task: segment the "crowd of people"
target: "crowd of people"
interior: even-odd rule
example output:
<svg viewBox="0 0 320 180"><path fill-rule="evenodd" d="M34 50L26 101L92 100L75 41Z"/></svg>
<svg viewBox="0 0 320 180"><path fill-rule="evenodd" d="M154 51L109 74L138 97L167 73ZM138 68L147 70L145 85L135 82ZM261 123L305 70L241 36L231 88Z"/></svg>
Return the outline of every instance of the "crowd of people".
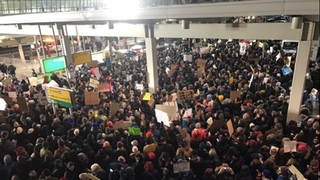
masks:
<svg viewBox="0 0 320 180"><path fill-rule="evenodd" d="M209 51L202 55L197 47L192 50L188 44L157 50L158 64L159 87L152 95L156 104L162 104L169 101L177 103L179 117L167 126L156 119L155 106L141 99L141 91L135 88L136 83L144 85L144 91L148 91L146 58L142 56L134 60L129 57L119 60L110 65L100 67L101 78L97 79L88 66L84 64L76 73L76 78L70 84L53 74L51 79L62 87L73 89L73 115L65 108L47 103L45 98L39 98L39 93L45 94L42 85L30 86L27 80L12 79L12 84L2 88L1 94L6 96L11 91L17 91L19 95L25 94L28 103L29 111L22 111L18 104L9 104L1 119L0 154L0 179L25 180L41 179L82 180L98 179L105 180L169 180L173 179L188 180L198 179L205 180L223 179L248 180L287 180L299 177L291 168L294 167L309 180L319 180L320 129L319 124L319 116L313 116L313 105L305 105L301 112L306 118L302 121L294 119L286 123L293 74L283 75L281 69L287 63L285 54L277 58L282 49L272 41L265 42L265 46L273 46L273 52L264 52L257 42L252 42L243 56L239 54L239 41L224 41L210 40L211 45ZM89 84L90 78L94 78L101 83L109 83L112 87L110 92L99 93L100 101L99 105L91 106L85 105L84 92L97 90ZM141 134L132 135L127 129L118 129L113 126L120 120L132 122L132 127L140 128ZM194 98L183 100L172 99L178 90L192 90ZM119 102L121 106L115 116L110 116L111 102ZM289 151L283 147L286 141L295 141L297 145ZM197 63L200 58L206 60L203 72L199 73ZM308 95L320 86L315 81L306 90ZM230 100L230 91L242 91L241 95L234 100ZM177 172L175 166L181 162L191 166ZM230 135L226 123L230 119L235 131ZM192 54L192 62L182 60L185 53ZM313 71L319 73L318 62L312 62ZM192 114L183 118L184 111L192 107ZM214 128L215 121L225 122L220 128ZM290 65L294 71L295 55L293 53ZM319 102L317 91L312 100ZM167 73L167 68L171 69L171 74ZM307 102L312 96L306 96ZM133 75L128 80L127 75Z"/></svg>

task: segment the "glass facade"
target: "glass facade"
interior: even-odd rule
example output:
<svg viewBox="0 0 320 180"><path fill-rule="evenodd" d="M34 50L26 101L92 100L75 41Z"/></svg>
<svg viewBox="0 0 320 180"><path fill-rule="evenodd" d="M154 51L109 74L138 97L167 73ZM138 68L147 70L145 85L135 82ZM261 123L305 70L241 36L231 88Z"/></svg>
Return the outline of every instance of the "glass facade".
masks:
<svg viewBox="0 0 320 180"><path fill-rule="evenodd" d="M0 15L6 15L21 14L34 13L57 12L65 12L72 11L87 10L102 9L106 8L114 2L112 1L120 1L118 0L0 0ZM244 0L135 0L140 7L159 6L177 5L197 3L210 3L221 2L240 1ZM133 0L127 0L130 1L135 1Z"/></svg>

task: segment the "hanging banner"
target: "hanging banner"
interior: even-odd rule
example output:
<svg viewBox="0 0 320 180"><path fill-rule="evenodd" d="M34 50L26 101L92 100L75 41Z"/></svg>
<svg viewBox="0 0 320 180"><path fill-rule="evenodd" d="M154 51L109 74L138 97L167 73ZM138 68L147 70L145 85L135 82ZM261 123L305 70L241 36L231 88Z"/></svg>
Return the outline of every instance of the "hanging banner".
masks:
<svg viewBox="0 0 320 180"><path fill-rule="evenodd" d="M91 57L91 51L83 51L81 52L77 52L73 54L72 55L74 65L79 65L83 64L88 63L92 60Z"/></svg>
<svg viewBox="0 0 320 180"><path fill-rule="evenodd" d="M85 91L85 105L98 105L100 103L99 92L89 92Z"/></svg>
<svg viewBox="0 0 320 180"><path fill-rule="evenodd" d="M246 53L246 45L247 47L246 43L240 43L240 52L239 50L240 55L245 55Z"/></svg>

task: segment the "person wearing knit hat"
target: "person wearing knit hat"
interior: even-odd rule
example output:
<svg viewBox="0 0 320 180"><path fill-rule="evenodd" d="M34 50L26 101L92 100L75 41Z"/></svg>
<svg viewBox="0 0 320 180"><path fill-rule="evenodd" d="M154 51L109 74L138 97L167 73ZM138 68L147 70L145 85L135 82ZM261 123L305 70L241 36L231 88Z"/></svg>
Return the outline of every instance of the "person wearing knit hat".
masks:
<svg viewBox="0 0 320 180"><path fill-rule="evenodd" d="M299 144L297 150L300 152L304 152L308 150L308 148L306 144Z"/></svg>
<svg viewBox="0 0 320 180"><path fill-rule="evenodd" d="M108 127L113 127L113 125L112 121L108 121L107 124Z"/></svg>
<svg viewBox="0 0 320 180"><path fill-rule="evenodd" d="M109 141L105 141L103 144L103 147L106 148L110 147L110 145Z"/></svg>
<svg viewBox="0 0 320 180"><path fill-rule="evenodd" d="M134 146L138 146L138 141L137 140L133 140L132 142L131 140L131 145Z"/></svg>
<svg viewBox="0 0 320 180"><path fill-rule="evenodd" d="M156 156L154 152L149 152L148 155L149 159L151 160L155 159Z"/></svg>

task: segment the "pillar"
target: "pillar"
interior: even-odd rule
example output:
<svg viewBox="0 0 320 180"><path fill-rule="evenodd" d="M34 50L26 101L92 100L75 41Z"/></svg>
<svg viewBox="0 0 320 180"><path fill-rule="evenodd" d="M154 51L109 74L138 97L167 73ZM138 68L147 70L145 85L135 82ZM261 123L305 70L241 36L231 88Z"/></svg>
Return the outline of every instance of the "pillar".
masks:
<svg viewBox="0 0 320 180"><path fill-rule="evenodd" d="M154 36L154 26L152 25L147 25L149 26L145 26L146 34L145 42L146 46L147 67L147 79L149 88L149 92L154 93L156 92L156 88L158 88L158 71L157 64L156 45L156 39Z"/></svg>
<svg viewBox="0 0 320 180"><path fill-rule="evenodd" d="M71 52L70 43L68 36L65 33L65 31L63 25L59 23L56 24L59 36L63 54L65 56L66 60L66 66L67 66L65 70L68 83L71 88L71 80L74 79L75 79L75 72L71 72L69 71L69 67L72 63L73 65L73 60ZM73 113L72 108L69 108L70 115L73 116Z"/></svg>
<svg viewBox="0 0 320 180"><path fill-rule="evenodd" d="M20 39L17 39L18 45L18 49L21 61L25 64L26 64L25 55L23 49L22 44Z"/></svg>
<svg viewBox="0 0 320 180"><path fill-rule="evenodd" d="M70 43L69 39L67 35L65 35L65 31L64 30L63 25L58 23L59 24L56 24L60 39L63 55L66 56L66 63L67 67L71 64L73 64L73 61L71 52Z"/></svg>
<svg viewBox="0 0 320 180"><path fill-rule="evenodd" d="M297 54L294 71L292 83L292 88L290 94L290 98L287 117L287 123L292 120L296 120L299 124L298 116L299 118L302 102L303 94L305 87L305 76L307 72L307 68L309 64L310 51L311 51L312 38L314 33L314 23L307 23L309 24L304 24L304 31L302 34L301 42L300 40L299 42Z"/></svg>

